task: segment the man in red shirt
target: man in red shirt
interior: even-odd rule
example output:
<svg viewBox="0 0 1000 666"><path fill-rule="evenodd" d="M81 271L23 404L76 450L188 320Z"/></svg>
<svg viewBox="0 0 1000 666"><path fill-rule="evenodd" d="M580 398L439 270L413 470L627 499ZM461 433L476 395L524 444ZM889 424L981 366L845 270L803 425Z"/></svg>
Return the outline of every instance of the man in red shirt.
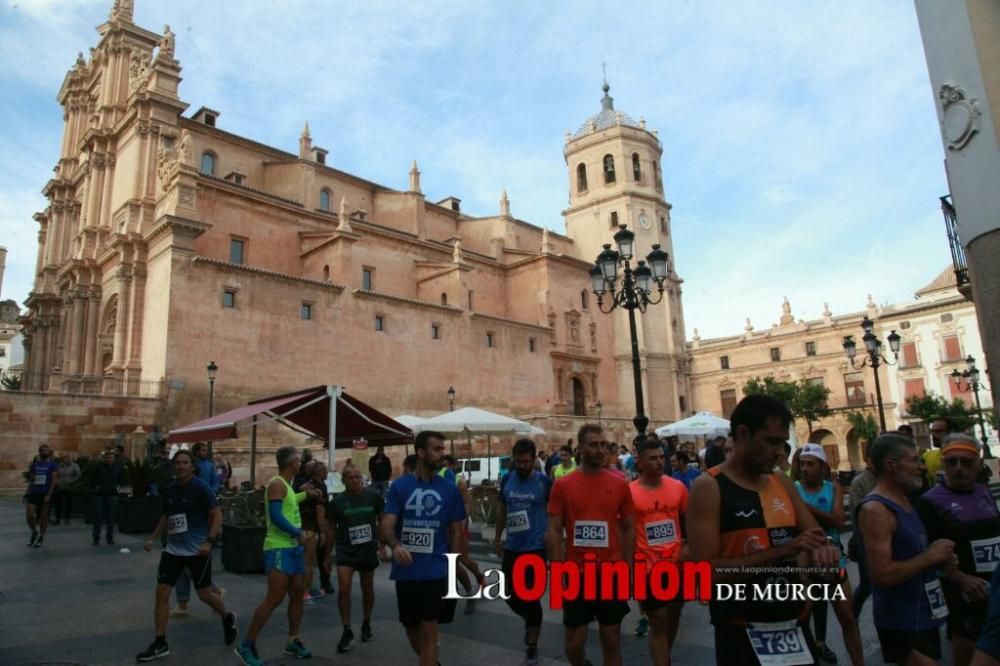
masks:
<svg viewBox="0 0 1000 666"><path fill-rule="evenodd" d="M577 439L581 458L581 466L576 473L567 475L556 481L551 492L548 509L549 516L548 537L550 561L570 561L582 566L585 554L594 554L598 563L609 561L632 561L635 543L635 526L631 493L627 482L605 469L604 464L610 446L600 426L588 423L580 428ZM629 610L626 600L588 600L583 598L583 584L581 580L581 598L566 601L564 607L565 653L572 666L585 666L584 648L590 623L596 619L599 625L599 634L604 666L621 666L620 623Z"/></svg>
<svg viewBox="0 0 1000 666"><path fill-rule="evenodd" d="M688 491L682 482L664 475L665 460L662 447L656 443L643 443L640 447L639 459L640 477L629 485L634 506L636 527L636 553L645 555L648 569L657 561L665 560L677 563L683 559L685 547L683 539L684 529L683 520L687 511ZM683 604L683 599L668 601L657 599L651 595L639 605L648 618L650 630L648 641L653 666L667 666L670 661L670 648L675 640Z"/></svg>

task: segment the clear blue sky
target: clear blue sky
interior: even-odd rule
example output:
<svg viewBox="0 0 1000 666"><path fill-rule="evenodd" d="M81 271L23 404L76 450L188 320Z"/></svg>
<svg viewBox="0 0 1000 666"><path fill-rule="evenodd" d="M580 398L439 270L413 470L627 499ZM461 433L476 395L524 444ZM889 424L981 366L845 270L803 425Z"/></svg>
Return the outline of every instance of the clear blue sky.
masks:
<svg viewBox="0 0 1000 666"><path fill-rule="evenodd" d="M292 152L307 119L315 143L330 150L329 164L387 186L405 189L411 160L421 164L423 190L431 200L457 195L469 214L495 214L501 190L508 191L514 216L562 232L568 180L562 153L564 134L600 109L601 61L606 61L616 107L656 128L664 145L663 176L667 198L673 205L674 261L684 281L684 304L689 337L696 326L704 338L740 332L748 315L758 329L777 321L783 296L789 296L796 317L818 317L827 301L835 314L862 309L869 291L879 303L904 301L949 264L949 254L936 197L946 192L941 146L913 2L637 2L616 6L603 2L440 2L136 0L136 23L159 32L167 22L177 35L177 55L183 68L181 95L192 111L203 105L222 111L219 127ZM30 217L47 204L40 193L58 157L62 121L55 95L77 52L97 44L96 26L105 20L113 0L0 0L0 243L10 250L2 297L23 301L32 285L38 226Z"/></svg>

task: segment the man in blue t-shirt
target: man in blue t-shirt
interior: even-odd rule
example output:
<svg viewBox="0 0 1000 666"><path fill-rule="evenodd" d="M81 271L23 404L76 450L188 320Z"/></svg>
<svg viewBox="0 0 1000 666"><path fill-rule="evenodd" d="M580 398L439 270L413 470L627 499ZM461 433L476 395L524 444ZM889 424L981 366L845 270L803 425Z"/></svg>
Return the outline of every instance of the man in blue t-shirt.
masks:
<svg viewBox="0 0 1000 666"><path fill-rule="evenodd" d="M513 448L514 473L505 477L500 489L500 501L496 519L496 535L494 539L494 546L503 559L502 568L505 577L508 606L524 620L526 631L526 655L525 666L534 666L538 663L537 648L543 616L541 604L538 600L528 602L517 598L512 589L513 570L517 559L526 555L535 555L544 559L546 554L544 540L548 522L547 508L551 482L543 473L535 471L536 447L532 439L521 439L516 442ZM534 586L532 569L528 569L527 585ZM505 543L502 538L505 529L507 534Z"/></svg>
<svg viewBox="0 0 1000 666"><path fill-rule="evenodd" d="M689 466L689 461L686 453L682 451L675 451L671 456L671 465L674 471L670 476L674 479L681 481L689 491L693 480L701 474L700 470Z"/></svg>
<svg viewBox="0 0 1000 666"><path fill-rule="evenodd" d="M215 497L206 483L195 476L195 458L188 450L180 450L173 456L175 483L162 490L163 514L153 534L143 547L148 553L163 533L167 533L166 547L161 556L158 568L154 618L155 626L155 640L147 649L136 656L138 662L150 661L169 655L165 634L168 618L170 594L181 573L186 570L192 581L200 599L209 606L222 618L225 645L231 644L237 636L237 614L227 611L221 597L212 590L212 550L222 526L222 516Z"/></svg>
<svg viewBox="0 0 1000 666"><path fill-rule="evenodd" d="M28 478L28 485L24 498L26 505L26 518L31 534L28 544L29 547L41 547L48 525L48 518L52 494L58 482L58 472L59 464L53 459L51 446L42 444L38 450L38 457L29 465Z"/></svg>
<svg viewBox="0 0 1000 666"><path fill-rule="evenodd" d="M418 434L414 446L417 457L417 466L414 474L401 476L390 487L388 500L380 525L382 541L391 547L393 562L390 578L395 581L400 622L405 627L410 644L418 656L421 666L433 666L437 661L438 623L449 623L453 617L456 601L443 599L448 589L446 552L459 553L462 549L462 528L467 516L466 507L456 484L441 477L438 473L444 463L445 437L441 433L425 431ZM474 575L482 586L483 577L478 565L464 553L459 559Z"/></svg>

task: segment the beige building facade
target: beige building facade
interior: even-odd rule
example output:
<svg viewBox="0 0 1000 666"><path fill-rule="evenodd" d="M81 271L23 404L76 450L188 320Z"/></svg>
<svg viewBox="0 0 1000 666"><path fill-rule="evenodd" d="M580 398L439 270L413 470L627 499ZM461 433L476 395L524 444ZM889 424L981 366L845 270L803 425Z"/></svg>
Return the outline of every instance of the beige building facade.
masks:
<svg viewBox="0 0 1000 666"><path fill-rule="evenodd" d="M205 366L213 360L220 368L215 387L216 412L250 398L322 383L336 384L390 414L435 414L448 408L446 390L455 386L458 405L474 405L529 418L561 437L601 410L604 419L632 417L633 403L628 335L620 317L601 314L589 290L588 272L603 243L612 242L612 217L635 228L640 252L657 242L670 252L670 212L660 176L662 147L656 133L614 109L606 87L601 111L566 138L564 155L571 185L565 235L514 218L507 193L500 194L496 215L468 216L455 196L432 203L421 190L419 165L400 155L400 190L336 169L336 158L315 143L306 123L294 153L224 131L218 111L205 107L186 117L173 32L154 33L133 23L132 2L117 0L89 58L79 57L58 93L66 125L54 178L44 188L50 205L34 217L39 225L37 273L25 321L25 390L164 395L163 424L174 427L204 416L208 390ZM671 268L669 298L643 316L640 346L652 422L671 422L687 410L688 389L680 281Z"/></svg>
<svg viewBox="0 0 1000 666"><path fill-rule="evenodd" d="M825 303L822 319L805 321L794 317L791 304L785 298L778 323L758 331L748 319L743 334L702 340L696 330L689 344L693 409L711 411L726 418L743 395L742 388L750 378L772 376L781 381L796 381L803 377L830 389L828 403L833 413L813 424L811 433L802 418L794 424L797 441L823 444L833 469L860 469L863 465L860 439L846 415L855 411L878 418L874 372L870 367L859 368L850 365L843 348L844 336L853 336L858 346L855 366L865 357L861 324L866 316L874 322L874 332L883 342L884 354L893 365L882 365L878 369L887 428L894 429L913 420L906 415L905 398L932 391L949 399L961 395L947 377L954 368L964 369L966 355L983 355L975 319L975 306L957 291L954 271L950 267L917 293L914 302L879 307L869 295L864 311L835 315ZM886 337L894 329L901 337L901 350L898 362L889 351ZM980 393L984 406L992 404L985 393ZM923 425L914 423L919 435L923 435Z"/></svg>

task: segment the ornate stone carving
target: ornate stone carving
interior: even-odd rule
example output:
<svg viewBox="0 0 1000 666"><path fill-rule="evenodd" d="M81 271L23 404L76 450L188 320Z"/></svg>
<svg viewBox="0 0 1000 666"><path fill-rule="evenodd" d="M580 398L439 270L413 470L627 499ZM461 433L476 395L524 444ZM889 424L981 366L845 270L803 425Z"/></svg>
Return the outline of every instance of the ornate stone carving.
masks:
<svg viewBox="0 0 1000 666"><path fill-rule="evenodd" d="M165 25L163 36L159 44L159 52L161 56L173 59L175 55L175 47L176 35L171 30L169 25Z"/></svg>
<svg viewBox="0 0 1000 666"><path fill-rule="evenodd" d="M177 158L180 164L191 165L192 163L191 157L192 153L192 141L190 133L186 128L181 133L180 140L177 146Z"/></svg>
<svg viewBox="0 0 1000 666"><path fill-rule="evenodd" d="M195 200L195 193L194 188L188 187L181 187L179 190L179 203L186 205L193 205Z"/></svg>
<svg viewBox="0 0 1000 666"><path fill-rule="evenodd" d="M123 21L132 23L134 14L134 0L115 0L109 16L110 21Z"/></svg>
<svg viewBox="0 0 1000 666"><path fill-rule="evenodd" d="M590 339L591 351L596 353L598 349L597 344L597 326L595 322L590 322L589 327Z"/></svg>
<svg viewBox="0 0 1000 666"><path fill-rule="evenodd" d="M166 189L171 180L179 172L179 162L177 152L164 141L158 149L157 158L157 172L162 186Z"/></svg>
<svg viewBox="0 0 1000 666"><path fill-rule="evenodd" d="M942 105L942 133L948 149L956 151L963 149L978 131L979 121L982 114L978 103L978 99L970 97L964 89L950 84L943 84L940 89L938 96Z"/></svg>
<svg viewBox="0 0 1000 666"><path fill-rule="evenodd" d="M129 88L131 95L145 87L149 79L151 72L149 65L150 55L141 51L136 51L131 54L129 73Z"/></svg>

